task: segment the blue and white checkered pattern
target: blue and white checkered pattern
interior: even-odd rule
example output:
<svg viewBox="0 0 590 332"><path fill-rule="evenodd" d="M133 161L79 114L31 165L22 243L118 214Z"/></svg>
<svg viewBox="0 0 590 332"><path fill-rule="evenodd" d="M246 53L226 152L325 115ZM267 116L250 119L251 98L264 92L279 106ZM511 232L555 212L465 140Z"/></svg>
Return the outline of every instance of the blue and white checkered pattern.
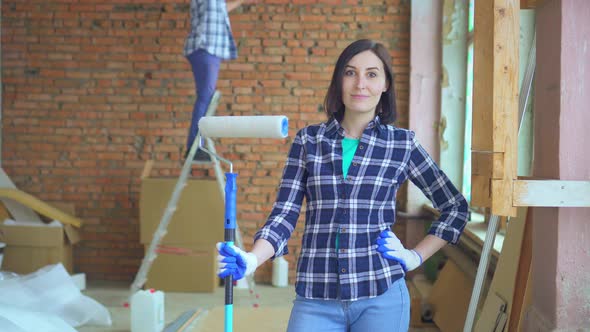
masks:
<svg viewBox="0 0 590 332"><path fill-rule="evenodd" d="M440 218L432 224L429 233L453 243L457 243L468 219L468 206L465 199L416 140L414 132L389 125L382 125L377 117L368 126L362 136L347 177L343 179L342 166L342 147L343 129L335 119L323 124L308 126L297 133L289 153L275 204L266 224L255 234L255 239L266 239L273 245L277 257L287 253L287 242L294 230L304 198L307 202L304 231L300 256L297 267L296 293L306 298L354 300L374 297L384 293L394 281L405 275L399 263L382 257L375 243L380 233L395 224L396 194L401 185L409 179L418 186L441 212ZM340 248L336 253L335 242L337 232L340 232Z"/></svg>
<svg viewBox="0 0 590 332"><path fill-rule="evenodd" d="M234 59L237 57L237 50L234 39L232 35L231 27L225 1L221 0L191 0L190 7L191 25L189 34L185 40L184 51L184 55L186 56L199 49L203 49L210 54L225 60Z"/></svg>

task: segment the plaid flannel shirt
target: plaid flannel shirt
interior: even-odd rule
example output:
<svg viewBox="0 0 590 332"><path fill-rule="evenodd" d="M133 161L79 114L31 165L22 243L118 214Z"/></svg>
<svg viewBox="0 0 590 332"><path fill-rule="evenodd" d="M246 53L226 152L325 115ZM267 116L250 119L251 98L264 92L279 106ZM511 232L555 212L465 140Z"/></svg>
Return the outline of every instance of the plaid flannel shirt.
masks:
<svg viewBox="0 0 590 332"><path fill-rule="evenodd" d="M322 124L308 126L297 133L289 153L275 203L266 224L256 233L255 238L268 240L275 248L275 257L288 253L287 242L295 228L304 197L307 204L301 250L297 266L296 293L306 298L354 300L374 297L384 293L394 281L405 275L400 263L383 258L377 250L376 240L382 231L391 227L395 222L396 194L401 185L408 179L415 183L441 212L441 217L432 224L429 233L454 244L458 241L468 219L468 203L414 137L414 132L389 125L382 125L377 117L368 126L362 136L347 177L343 179L342 166L342 147L343 129L335 119ZM336 253L335 238L340 232L340 248Z"/></svg>
<svg viewBox="0 0 590 332"><path fill-rule="evenodd" d="M184 55L187 56L198 49L202 49L213 55L225 60L237 58L237 50L234 39L232 35L231 27L225 1L223 0L191 0L190 7L190 31L185 41L184 50Z"/></svg>

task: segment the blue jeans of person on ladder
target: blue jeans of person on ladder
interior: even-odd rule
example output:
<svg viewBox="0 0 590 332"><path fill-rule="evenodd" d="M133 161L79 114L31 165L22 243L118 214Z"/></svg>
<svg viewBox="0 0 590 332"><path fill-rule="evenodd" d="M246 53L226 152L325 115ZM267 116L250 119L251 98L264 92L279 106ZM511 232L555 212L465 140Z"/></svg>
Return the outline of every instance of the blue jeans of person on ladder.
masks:
<svg viewBox="0 0 590 332"><path fill-rule="evenodd" d="M206 113L215 90L219 72L220 64L222 60L218 57L211 54L202 49L199 49L186 56L191 65L196 88L196 98L192 113L192 118L187 140L187 151L190 149L198 133L198 122Z"/></svg>

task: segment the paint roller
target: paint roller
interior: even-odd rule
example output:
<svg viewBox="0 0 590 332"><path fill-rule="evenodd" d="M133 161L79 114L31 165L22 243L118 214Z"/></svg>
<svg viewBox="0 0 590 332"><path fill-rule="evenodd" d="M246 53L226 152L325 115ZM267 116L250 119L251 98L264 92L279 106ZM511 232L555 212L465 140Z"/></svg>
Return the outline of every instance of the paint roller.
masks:
<svg viewBox="0 0 590 332"><path fill-rule="evenodd" d="M288 134L288 120L286 116L212 116L208 117L203 117L199 122L199 129L203 137L216 138L222 137L227 138L285 138Z"/></svg>
<svg viewBox="0 0 590 332"><path fill-rule="evenodd" d="M211 116L202 118L199 122L199 136L210 138L285 138L288 134L288 119L284 116ZM237 186L237 173L233 173L233 166L231 162L201 147L204 150L212 156L230 164L230 172L226 173L225 200L224 241L229 244L233 245L235 240L236 218ZM233 329L233 277L230 275L225 278L225 332L231 332ZM198 142L202 142L198 136Z"/></svg>

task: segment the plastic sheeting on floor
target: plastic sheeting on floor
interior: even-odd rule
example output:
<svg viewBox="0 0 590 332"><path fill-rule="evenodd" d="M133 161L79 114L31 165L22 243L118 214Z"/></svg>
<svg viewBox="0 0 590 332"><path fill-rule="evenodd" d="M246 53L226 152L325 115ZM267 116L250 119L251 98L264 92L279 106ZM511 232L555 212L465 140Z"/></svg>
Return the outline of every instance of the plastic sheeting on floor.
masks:
<svg viewBox="0 0 590 332"><path fill-rule="evenodd" d="M44 323L54 322L58 326L61 320L73 328L87 324L93 325L110 326L112 323L110 314L104 306L88 296L83 295L71 279L62 264L47 266L33 273L15 278L0 281L0 331L5 331L1 324L9 321L13 324L19 324L19 322L26 322L27 326L22 325L23 331L52 331L49 326L45 327ZM39 324L37 328L31 328L32 324ZM64 329L55 331L70 331ZM53 317L50 321L47 317ZM12 309L7 311L6 307Z"/></svg>
<svg viewBox="0 0 590 332"><path fill-rule="evenodd" d="M34 312L11 307L4 304L0 304L0 331L11 332L30 332L34 331L53 332L75 332L76 330L69 325L62 319L57 316L38 312Z"/></svg>

